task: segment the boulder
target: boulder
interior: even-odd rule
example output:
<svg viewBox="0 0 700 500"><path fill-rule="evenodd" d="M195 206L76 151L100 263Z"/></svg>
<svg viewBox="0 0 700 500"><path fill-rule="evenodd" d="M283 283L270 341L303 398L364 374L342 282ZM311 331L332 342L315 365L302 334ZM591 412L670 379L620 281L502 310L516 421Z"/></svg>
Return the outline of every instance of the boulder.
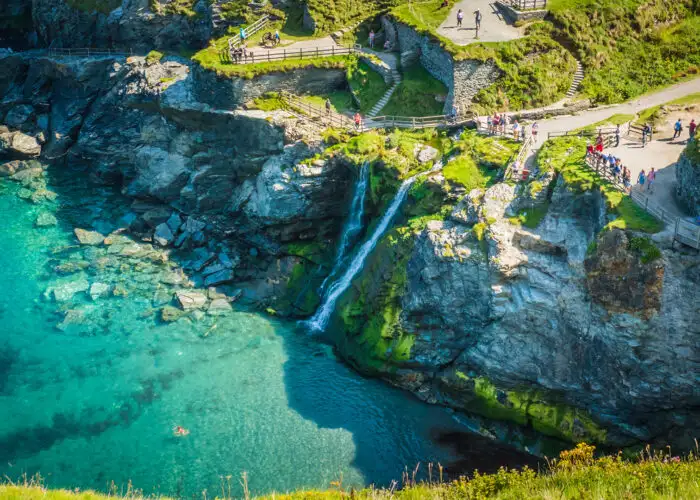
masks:
<svg viewBox="0 0 700 500"><path fill-rule="evenodd" d="M450 219L456 222L468 225L475 225L479 220L479 205L481 202L483 195L483 191L480 189L474 189L462 198L455 206L450 215Z"/></svg>
<svg viewBox="0 0 700 500"><path fill-rule="evenodd" d="M135 161L136 176L127 189L127 194L138 197L152 197L164 202L170 202L179 198L180 192L187 182L190 174L188 166L190 160L184 156L151 146L146 146L141 148L136 152Z"/></svg>
<svg viewBox="0 0 700 500"><path fill-rule="evenodd" d="M55 216L48 212L41 212L37 217L35 224L36 227L48 227L57 225L57 220Z"/></svg>
<svg viewBox="0 0 700 500"><path fill-rule="evenodd" d="M43 176L43 169L39 167L34 167L32 168L28 168L16 171L11 177L12 180L19 182L26 186L32 183L36 179L38 179Z"/></svg>
<svg viewBox="0 0 700 500"><path fill-rule="evenodd" d="M160 223L156 228L154 235L154 241L159 245L164 247L169 245L173 240L174 236L170 228L167 223Z"/></svg>
<svg viewBox="0 0 700 500"><path fill-rule="evenodd" d="M195 233L203 230L206 226L205 222L200 221L193 217L188 217L180 229L184 232Z"/></svg>
<svg viewBox="0 0 700 500"><path fill-rule="evenodd" d="M99 298L105 297L109 295L110 290L110 286L107 284L99 282L95 282L90 286L89 293L90 296L93 301Z"/></svg>
<svg viewBox="0 0 700 500"><path fill-rule="evenodd" d="M184 313L184 311L170 305L166 305L166 306L162 308L160 312L161 320L164 322L172 322L176 321L182 317Z"/></svg>
<svg viewBox="0 0 700 500"><path fill-rule="evenodd" d="M30 105L22 104L13 107L7 114L4 121L10 127L19 129L29 121L34 116L34 108Z"/></svg>
<svg viewBox="0 0 700 500"><path fill-rule="evenodd" d="M183 290L175 292L175 296L179 304L183 310L201 309L206 305L208 300L205 294L197 291L187 290Z"/></svg>
<svg viewBox="0 0 700 500"><path fill-rule="evenodd" d="M167 221L167 224L173 234L177 233L179 228L182 224L182 220L179 215L175 212L173 212Z"/></svg>
<svg viewBox="0 0 700 500"><path fill-rule="evenodd" d="M207 311L210 315L216 315L225 314L232 311L232 307L227 299L218 298L213 300L212 300Z"/></svg>
<svg viewBox="0 0 700 500"><path fill-rule="evenodd" d="M234 274L232 270L227 269L215 273L210 275L206 277L204 282L204 286L208 287L215 286L231 282L234 278Z"/></svg>
<svg viewBox="0 0 700 500"><path fill-rule="evenodd" d="M87 291L89 288L89 283L86 278L81 277L75 278L71 277L71 278L62 279L49 286L45 294L57 302L65 302L71 300L75 294Z"/></svg>
<svg viewBox="0 0 700 500"><path fill-rule="evenodd" d="M427 163L436 159L439 153L437 149L433 147L429 146L425 146L419 150L416 156L417 160L422 164Z"/></svg>
<svg viewBox="0 0 700 500"><path fill-rule="evenodd" d="M0 134L0 154L4 153L12 157L21 158L36 157L41 154L41 146L37 140L37 139L21 132L11 132Z"/></svg>
<svg viewBox="0 0 700 500"><path fill-rule="evenodd" d="M103 243L106 237L95 231L90 231L79 228L75 228L74 232L79 242L83 245L99 245Z"/></svg>
<svg viewBox="0 0 700 500"><path fill-rule="evenodd" d="M157 206L146 211L142 214L141 218L149 227L154 228L163 223L167 222L169 218L171 209L166 206Z"/></svg>

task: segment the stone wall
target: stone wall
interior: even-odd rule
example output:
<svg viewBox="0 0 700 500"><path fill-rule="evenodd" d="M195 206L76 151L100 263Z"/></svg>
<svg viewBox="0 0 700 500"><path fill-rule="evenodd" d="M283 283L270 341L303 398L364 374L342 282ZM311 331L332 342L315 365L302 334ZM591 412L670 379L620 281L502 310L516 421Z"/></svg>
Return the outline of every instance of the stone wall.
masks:
<svg viewBox="0 0 700 500"><path fill-rule="evenodd" d="M386 84L389 85L393 82L393 78L391 69L388 64L379 59L366 56L360 56L360 60L369 66L369 67L382 76Z"/></svg>
<svg viewBox="0 0 700 500"><path fill-rule="evenodd" d="M540 20L545 18L548 12L549 11L543 9L523 11L517 10L503 1L495 1L496 5L507 20L513 23L520 21L523 22L527 21Z"/></svg>
<svg viewBox="0 0 700 500"><path fill-rule="evenodd" d="M700 216L700 166L690 160L686 154L682 154L676 166L676 193L679 203L694 216Z"/></svg>
<svg viewBox="0 0 700 500"><path fill-rule="evenodd" d="M474 60L454 61L452 55L443 48L438 41L426 35L422 35L409 26L395 21L393 25L397 35L398 46L401 53L401 59L402 65L410 64L413 60L418 59L424 68L434 77L446 85L448 93L443 112L448 113L451 109L454 102L459 109L467 107L478 91L489 86L494 83L501 73L493 62L485 62Z"/></svg>
<svg viewBox="0 0 700 500"><path fill-rule="evenodd" d="M214 107L224 109L233 109L268 92L275 92L286 91L296 94L302 94L306 93L320 95L341 89L346 88L347 84L345 71L341 69L302 68L285 72L277 72L265 74L252 79L219 76L215 73L195 65L193 70L195 93L197 99Z"/></svg>

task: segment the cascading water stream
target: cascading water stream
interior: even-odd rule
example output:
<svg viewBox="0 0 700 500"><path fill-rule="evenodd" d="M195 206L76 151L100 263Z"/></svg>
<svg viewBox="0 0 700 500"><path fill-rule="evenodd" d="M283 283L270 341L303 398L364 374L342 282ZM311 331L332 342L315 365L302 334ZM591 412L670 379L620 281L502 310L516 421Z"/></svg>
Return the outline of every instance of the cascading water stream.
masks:
<svg viewBox="0 0 700 500"><path fill-rule="evenodd" d="M326 284L338 274L355 239L362 229L362 221L364 214L364 207L369 177L369 162L364 162L361 167L359 176L351 206L349 217L345 225L333 268L320 287L320 293L323 294L326 289Z"/></svg>
<svg viewBox="0 0 700 500"><path fill-rule="evenodd" d="M442 162L438 162L430 171L417 174L403 182L398 191L374 232L354 256L345 272L337 281L333 283L324 297L324 301L308 323L311 329L317 331L323 331L335 307L336 302L349 287L352 281L361 270L368 256L389 226L396 213L405 199L408 191L418 177L434 172L442 168Z"/></svg>

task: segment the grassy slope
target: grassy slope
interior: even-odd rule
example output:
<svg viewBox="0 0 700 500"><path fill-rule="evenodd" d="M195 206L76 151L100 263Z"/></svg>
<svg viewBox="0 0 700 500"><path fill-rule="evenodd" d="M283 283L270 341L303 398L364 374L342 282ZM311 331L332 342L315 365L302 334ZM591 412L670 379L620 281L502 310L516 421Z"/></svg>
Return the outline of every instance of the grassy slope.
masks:
<svg viewBox="0 0 700 500"><path fill-rule="evenodd" d="M431 76L419 63L404 69L402 80L390 99L380 113L382 115L411 116L433 116L443 114L444 103L436 101L435 96L447 96L448 90L444 84Z"/></svg>
<svg viewBox="0 0 700 500"><path fill-rule="evenodd" d="M338 485L326 491L304 491L266 496L260 498L282 500L331 500L348 498L382 500L421 500L425 499L458 500L507 500L578 500L585 499L608 500L632 499L675 500L688 500L700 498L700 462L696 456L681 458L661 453L653 454L646 453L634 460L623 460L620 456L593 458L594 448L581 443L573 450L562 452L559 459L550 462L545 471L539 473L527 468L521 471L508 471L502 468L498 473L482 475L477 472L471 479L463 478L445 483L437 481L438 471L434 471L434 483L408 484L396 491L372 488L349 492ZM138 494L128 496L112 495L108 496L90 491L77 493L65 490L48 490L42 487L29 484L21 486L0 485L0 498L14 500L100 500L117 499L142 500Z"/></svg>
<svg viewBox="0 0 700 500"><path fill-rule="evenodd" d="M598 102L607 103L620 102L662 86L670 84L698 71L700 63L700 47L692 41L700 38L700 19L691 12L692 0L551 0L550 4L553 20L559 28L559 33L569 39L586 69L586 76L582 84L582 92Z"/></svg>
<svg viewBox="0 0 700 500"><path fill-rule="evenodd" d="M360 112L367 113L377 103L387 90L387 86L382 76L372 69L365 62L360 62L349 66L347 72L347 76L350 87L360 102Z"/></svg>

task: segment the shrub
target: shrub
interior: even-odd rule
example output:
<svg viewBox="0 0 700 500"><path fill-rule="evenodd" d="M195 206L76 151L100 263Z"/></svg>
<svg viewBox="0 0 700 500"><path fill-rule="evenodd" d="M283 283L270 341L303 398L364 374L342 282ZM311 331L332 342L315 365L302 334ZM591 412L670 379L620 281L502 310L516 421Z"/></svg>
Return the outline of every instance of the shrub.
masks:
<svg viewBox="0 0 700 500"><path fill-rule="evenodd" d="M147 64L150 65L158 63L163 58L164 54L158 51L154 50L152 50L147 54L146 59L145 58Z"/></svg>

